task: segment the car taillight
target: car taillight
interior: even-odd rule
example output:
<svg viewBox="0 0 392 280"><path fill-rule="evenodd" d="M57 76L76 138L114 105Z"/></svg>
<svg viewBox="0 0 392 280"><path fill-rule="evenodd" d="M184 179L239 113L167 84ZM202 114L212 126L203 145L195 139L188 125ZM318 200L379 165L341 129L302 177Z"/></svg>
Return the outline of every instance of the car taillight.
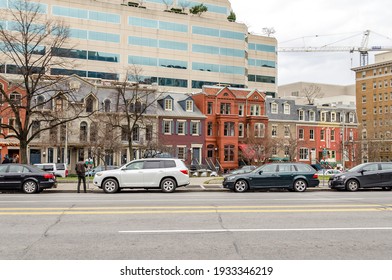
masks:
<svg viewBox="0 0 392 280"><path fill-rule="evenodd" d="M185 170L180 170L180 172L186 175L188 175L188 170L187 169Z"/></svg>
<svg viewBox="0 0 392 280"><path fill-rule="evenodd" d="M54 179L55 177L53 174L47 173L43 175L45 179Z"/></svg>
<svg viewBox="0 0 392 280"><path fill-rule="evenodd" d="M68 174L68 170L65 170L65 175L67 178Z"/></svg>
<svg viewBox="0 0 392 280"><path fill-rule="evenodd" d="M314 174L313 177L313 179L318 179L318 174Z"/></svg>

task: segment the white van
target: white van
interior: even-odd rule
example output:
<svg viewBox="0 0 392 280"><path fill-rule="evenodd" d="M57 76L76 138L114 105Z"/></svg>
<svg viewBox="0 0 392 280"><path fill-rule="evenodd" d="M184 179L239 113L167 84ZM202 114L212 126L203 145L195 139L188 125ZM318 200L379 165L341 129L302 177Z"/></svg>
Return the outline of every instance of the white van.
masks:
<svg viewBox="0 0 392 280"><path fill-rule="evenodd" d="M44 171L51 172L56 176L63 177L67 177L68 175L68 171L66 166L65 163L41 163L39 164L34 164L34 166L36 166Z"/></svg>

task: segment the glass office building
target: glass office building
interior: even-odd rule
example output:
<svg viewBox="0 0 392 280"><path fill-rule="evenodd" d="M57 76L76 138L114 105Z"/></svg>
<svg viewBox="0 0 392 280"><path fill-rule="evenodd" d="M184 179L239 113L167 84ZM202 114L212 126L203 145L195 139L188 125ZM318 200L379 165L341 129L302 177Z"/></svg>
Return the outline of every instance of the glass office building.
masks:
<svg viewBox="0 0 392 280"><path fill-rule="evenodd" d="M41 11L49 18L55 18L65 21L70 27L69 50L66 45L61 49L53 50L56 55L68 58L74 62L72 69L54 68L50 69L50 75L67 75L76 74L83 77L112 80L133 79L132 75L127 76L127 70L135 66L142 70L141 81L146 84L155 83L166 90L181 92L199 91L203 85L231 85L232 87L257 88L273 95L277 90L277 66L276 39L249 33L246 25L242 23L232 22L227 18L231 11L231 3L226 0L187 1L183 0L148 0L140 1L106 0L40 0ZM209 9L199 16L190 13L190 8L202 3ZM11 6L13 0L0 0L0 10ZM10 74L16 69L10 65L3 65L0 71ZM3 26L11 26L12 22L3 22Z"/></svg>

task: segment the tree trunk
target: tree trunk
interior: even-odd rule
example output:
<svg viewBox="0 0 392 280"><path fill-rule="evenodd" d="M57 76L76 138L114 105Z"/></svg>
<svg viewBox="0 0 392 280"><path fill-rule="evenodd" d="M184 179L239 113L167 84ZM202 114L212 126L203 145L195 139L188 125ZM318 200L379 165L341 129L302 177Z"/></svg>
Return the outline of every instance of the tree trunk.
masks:
<svg viewBox="0 0 392 280"><path fill-rule="evenodd" d="M19 162L25 164L29 163L28 162L27 144L27 142L22 140L21 142L20 140L20 144L19 157L20 157Z"/></svg>

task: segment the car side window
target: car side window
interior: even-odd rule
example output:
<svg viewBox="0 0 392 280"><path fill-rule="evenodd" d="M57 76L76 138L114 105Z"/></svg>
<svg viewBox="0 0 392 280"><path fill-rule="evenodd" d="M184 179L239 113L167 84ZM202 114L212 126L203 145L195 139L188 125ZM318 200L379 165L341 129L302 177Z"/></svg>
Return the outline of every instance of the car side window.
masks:
<svg viewBox="0 0 392 280"><path fill-rule="evenodd" d="M143 161L137 161L139 162L134 162L130 164L127 166L126 166L125 170L134 170L143 169Z"/></svg>
<svg viewBox="0 0 392 280"><path fill-rule="evenodd" d="M283 164L285 165L281 164L283 165L279 165L279 172L290 172L295 170L293 169L291 164Z"/></svg>
<svg viewBox="0 0 392 280"><path fill-rule="evenodd" d="M156 161L145 161L144 164L143 169L155 169L160 168L160 162L162 162L158 160Z"/></svg>
<svg viewBox="0 0 392 280"><path fill-rule="evenodd" d="M262 169L263 173L273 173L277 171L277 165L275 164L269 164L267 165Z"/></svg>
<svg viewBox="0 0 392 280"><path fill-rule="evenodd" d="M297 164L296 166L295 164L297 171L302 172L309 172L313 171L313 168L312 167L305 164Z"/></svg>
<svg viewBox="0 0 392 280"><path fill-rule="evenodd" d="M176 164L174 160L165 160L163 161L164 165L164 168L171 168L176 167Z"/></svg>
<svg viewBox="0 0 392 280"><path fill-rule="evenodd" d="M8 172L11 173L22 173L24 171L24 167L23 166L15 165L11 165Z"/></svg>
<svg viewBox="0 0 392 280"><path fill-rule="evenodd" d="M370 164L366 166L363 168L363 169L367 171L375 171L379 170L378 168L378 164Z"/></svg>
<svg viewBox="0 0 392 280"><path fill-rule="evenodd" d="M392 164L390 163L381 163L381 170L392 170Z"/></svg>

